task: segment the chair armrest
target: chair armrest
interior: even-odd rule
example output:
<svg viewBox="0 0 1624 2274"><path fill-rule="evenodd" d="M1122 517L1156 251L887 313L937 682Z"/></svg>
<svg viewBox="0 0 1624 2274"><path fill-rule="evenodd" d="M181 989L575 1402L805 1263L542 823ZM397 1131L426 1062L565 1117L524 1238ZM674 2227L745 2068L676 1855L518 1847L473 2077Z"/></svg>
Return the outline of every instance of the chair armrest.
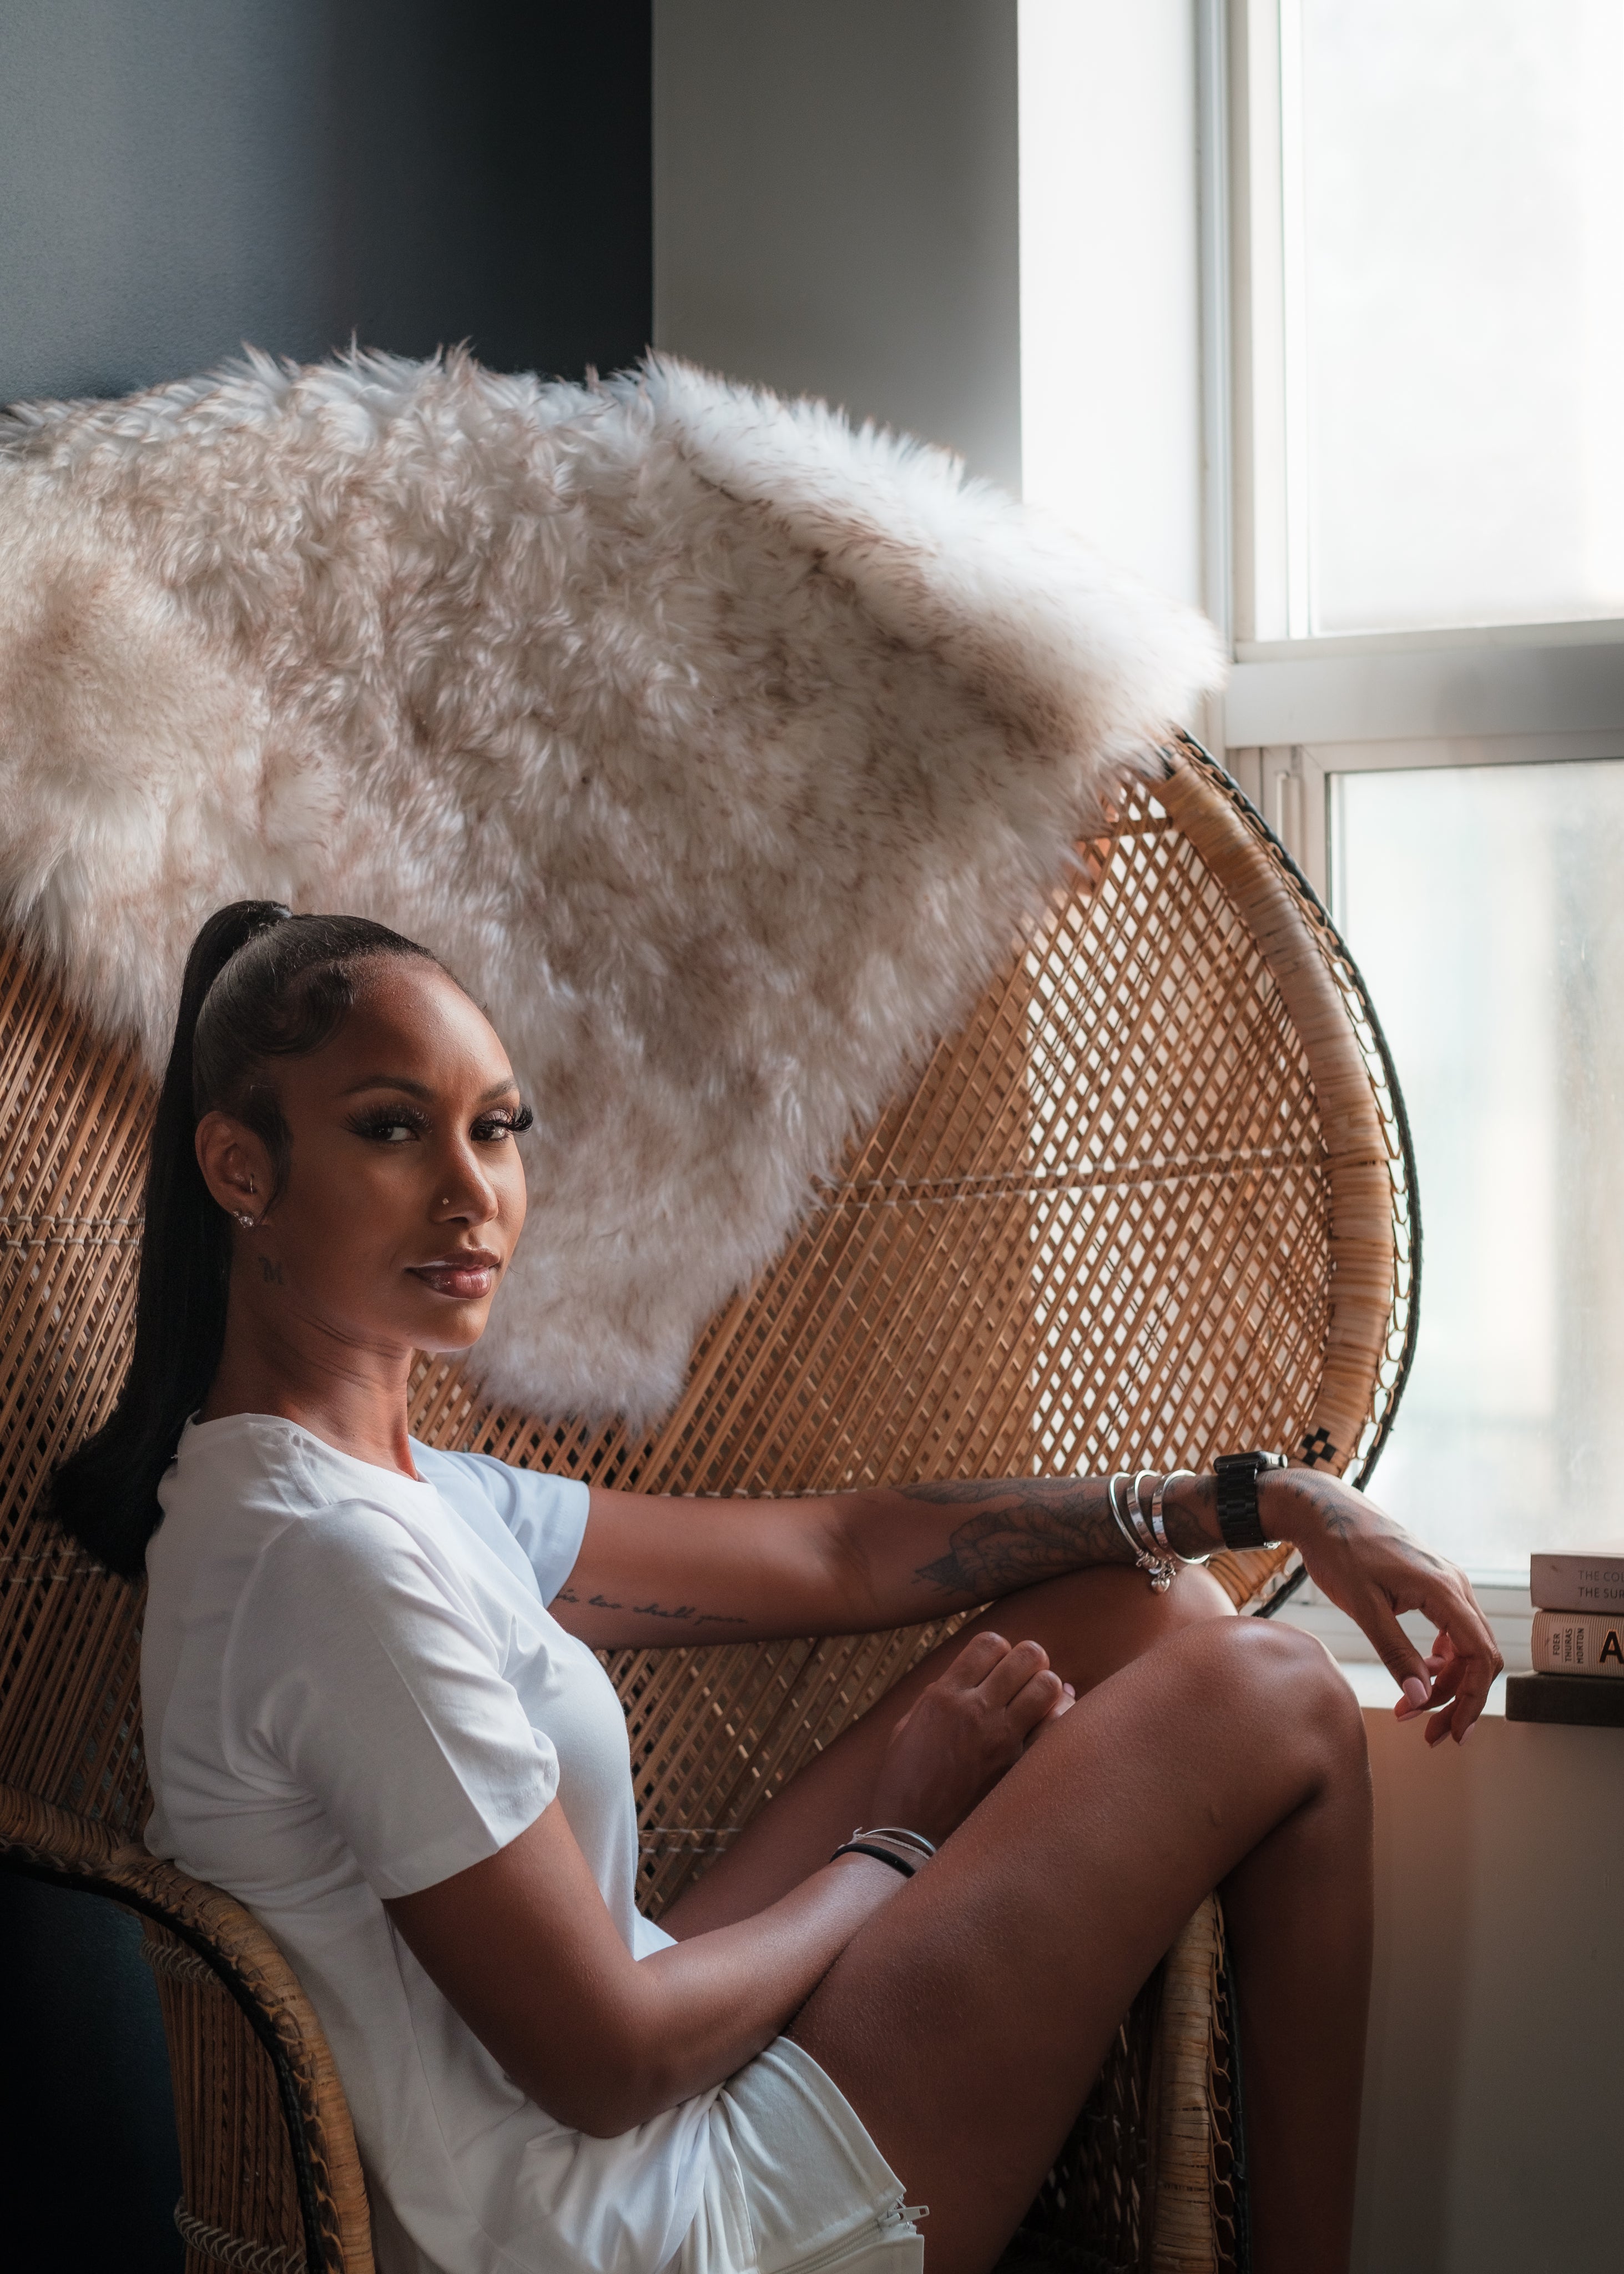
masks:
<svg viewBox="0 0 1624 2274"><path fill-rule="evenodd" d="M0 1786L0 1864L116 1901L142 1917L148 1961L157 1979L174 2082L184 2190L176 2220L189 2246L190 2260L280 2274L373 2274L369 2207L350 2112L315 2010L274 1939L239 1901L117 1836L109 1828L11 1788ZM280 2133L285 2155L265 2152Z"/></svg>

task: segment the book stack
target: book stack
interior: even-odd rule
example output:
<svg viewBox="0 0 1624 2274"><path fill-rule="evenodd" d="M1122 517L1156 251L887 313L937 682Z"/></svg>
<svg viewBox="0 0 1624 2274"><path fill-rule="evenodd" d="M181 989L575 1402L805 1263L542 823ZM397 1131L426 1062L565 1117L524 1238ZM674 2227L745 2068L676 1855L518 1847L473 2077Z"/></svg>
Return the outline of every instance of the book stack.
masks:
<svg viewBox="0 0 1624 2274"><path fill-rule="evenodd" d="M1530 1593L1535 1613L1530 1639L1531 1672L1507 1677L1507 1713L1509 1720L1624 1727L1624 1549L1608 1551L1535 1554L1530 1559Z"/></svg>

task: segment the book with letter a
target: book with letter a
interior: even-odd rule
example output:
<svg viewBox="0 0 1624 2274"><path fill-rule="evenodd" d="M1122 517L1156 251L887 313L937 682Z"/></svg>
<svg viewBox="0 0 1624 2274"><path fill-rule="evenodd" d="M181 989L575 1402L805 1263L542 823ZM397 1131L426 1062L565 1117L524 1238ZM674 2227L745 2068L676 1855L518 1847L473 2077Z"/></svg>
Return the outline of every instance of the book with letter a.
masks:
<svg viewBox="0 0 1624 2274"><path fill-rule="evenodd" d="M1624 1549L1537 1553L1530 1555L1530 1590L1534 1610L1582 1612L1624 1615Z"/></svg>
<svg viewBox="0 0 1624 2274"><path fill-rule="evenodd" d="M1530 1642L1531 1665L1536 1672L1549 1674L1577 1674L1624 1676L1624 1614L1611 1615L1584 1612L1540 1610L1533 1618Z"/></svg>

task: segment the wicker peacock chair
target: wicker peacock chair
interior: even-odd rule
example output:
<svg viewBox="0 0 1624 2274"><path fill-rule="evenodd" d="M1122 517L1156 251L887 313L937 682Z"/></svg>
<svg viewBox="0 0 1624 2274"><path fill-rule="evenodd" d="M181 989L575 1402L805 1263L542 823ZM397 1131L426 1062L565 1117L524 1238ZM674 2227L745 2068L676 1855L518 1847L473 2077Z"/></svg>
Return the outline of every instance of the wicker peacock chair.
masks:
<svg viewBox="0 0 1624 2274"><path fill-rule="evenodd" d="M678 1410L648 1439L494 1412L453 1367L425 1367L416 1382L413 1426L423 1438L650 1491L773 1493L906 1478L1200 1465L1236 1442L1277 1443L1356 1480L1366 1474L1390 1423L1412 1342L1416 1269L1413 1176L1396 1083L1359 975L1317 901L1229 779L1191 744L1167 752L1165 779L1128 799L1113 837L1085 848L1078 888L848 1161L788 1253L703 1334ZM4 1277L0 1435L0 1862L113 1898L140 1914L168 2032L179 2125L188 2274L360 2274L372 2266L366 2196L344 2098L313 2012L277 1949L241 1905L148 1856L136 1670L140 1591L92 1569L33 1513L49 1468L111 1403L130 1326L149 1084L128 1050L99 1041L20 952L0 958L0 1225ZM1219 1909L1209 1899L1136 2003L1074 2136L1022 2233L1031 2254L1079 2268L1221 2270L1246 2263ZM620 1653L610 1663L628 1716L643 1836L643 1901L657 1912L799 1765L884 1690L947 1630L942 1625L850 1639ZM1215 1559L1237 1604L1259 1609L1289 1580L1281 1555Z"/></svg>

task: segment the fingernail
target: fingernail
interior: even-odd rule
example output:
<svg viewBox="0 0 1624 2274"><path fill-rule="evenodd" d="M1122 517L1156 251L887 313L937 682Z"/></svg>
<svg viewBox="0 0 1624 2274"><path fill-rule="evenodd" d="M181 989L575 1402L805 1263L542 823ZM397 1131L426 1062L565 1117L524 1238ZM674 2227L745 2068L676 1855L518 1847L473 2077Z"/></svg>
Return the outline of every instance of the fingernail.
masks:
<svg viewBox="0 0 1624 2274"><path fill-rule="evenodd" d="M1425 1706L1428 1698L1427 1685L1419 1676L1412 1675L1405 1680L1402 1686L1403 1695L1417 1710Z"/></svg>
<svg viewBox="0 0 1624 2274"><path fill-rule="evenodd" d="M1075 1699L1077 1693L1074 1686L1067 1681L1062 1684L1064 1693L1068 1698Z"/></svg>

